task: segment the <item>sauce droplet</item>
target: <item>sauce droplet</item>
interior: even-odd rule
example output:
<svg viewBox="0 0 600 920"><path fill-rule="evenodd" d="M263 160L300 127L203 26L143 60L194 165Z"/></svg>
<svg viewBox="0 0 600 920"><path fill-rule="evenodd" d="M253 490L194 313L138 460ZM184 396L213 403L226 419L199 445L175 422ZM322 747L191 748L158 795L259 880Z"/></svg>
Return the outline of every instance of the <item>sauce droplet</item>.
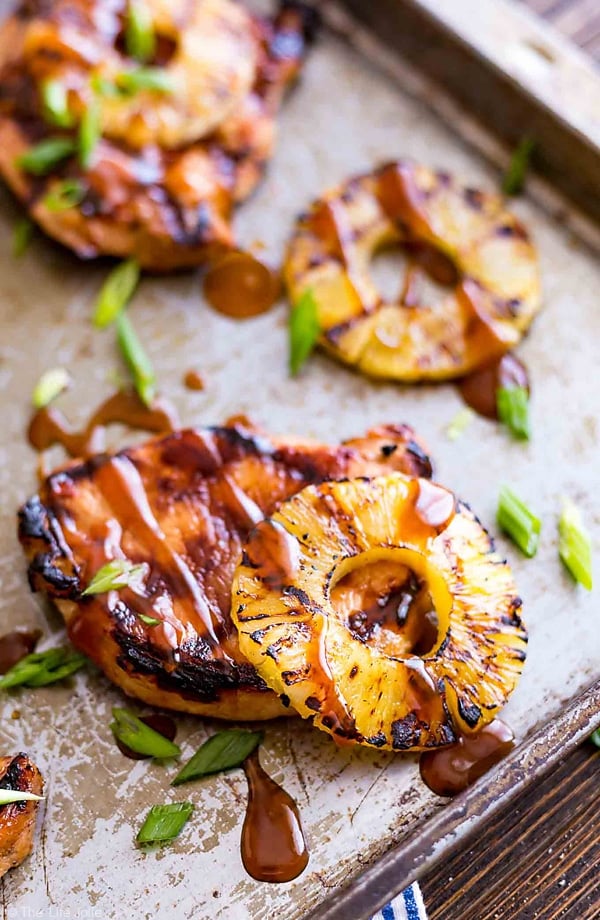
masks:
<svg viewBox="0 0 600 920"><path fill-rule="evenodd" d="M157 732L170 741L174 741L176 736L177 728L176 724L172 718L166 715L158 713L140 717L140 721ZM135 751L119 740L115 738L117 746L123 755L133 760L139 760L150 759L151 755L143 754Z"/></svg>
<svg viewBox="0 0 600 920"><path fill-rule="evenodd" d="M500 387L524 387L529 392L530 387L527 369L522 362L509 352L473 372L459 381L458 386L463 399L467 405L482 416L493 419L498 419L496 393Z"/></svg>
<svg viewBox="0 0 600 920"><path fill-rule="evenodd" d="M120 423L141 430L156 433L170 433L180 425L173 407L164 400L158 398L151 407L146 407L133 389L115 393L99 405L92 413L85 427L80 431L74 430L60 411L50 406L38 410L31 419L27 434L29 442L33 448L39 451L45 450L56 444L61 445L71 457L86 457L103 449L104 429L108 425Z"/></svg>
<svg viewBox="0 0 600 920"><path fill-rule="evenodd" d="M435 750L422 753L420 759L420 775L427 786L436 794L442 796L454 796L471 785L507 755L514 747L514 736L510 728L501 720L497 719L472 736L461 736L458 742Z"/></svg>
<svg viewBox="0 0 600 920"><path fill-rule="evenodd" d="M15 665L25 657L33 652L42 634L40 630L35 629L33 630L15 630L0 637L0 674L5 674Z"/></svg>
<svg viewBox="0 0 600 920"><path fill-rule="evenodd" d="M203 287L204 296L214 309L227 316L239 319L249 318L264 313L271 308L279 296L281 283L277 274L249 253L237 251L228 253L221 258L208 269L204 278Z"/></svg>
<svg viewBox="0 0 600 920"><path fill-rule="evenodd" d="M242 831L241 846L241 856L244 867L251 877L259 881L272 882L288 882L298 877L308 865L309 857L297 805L291 796L268 775L261 766L257 750L243 763L249 790L248 804Z"/></svg>
<svg viewBox="0 0 600 920"><path fill-rule="evenodd" d="M200 391L204 390L205 386L204 380L200 374L195 369L189 369L184 375L183 381L186 388L193 391Z"/></svg>

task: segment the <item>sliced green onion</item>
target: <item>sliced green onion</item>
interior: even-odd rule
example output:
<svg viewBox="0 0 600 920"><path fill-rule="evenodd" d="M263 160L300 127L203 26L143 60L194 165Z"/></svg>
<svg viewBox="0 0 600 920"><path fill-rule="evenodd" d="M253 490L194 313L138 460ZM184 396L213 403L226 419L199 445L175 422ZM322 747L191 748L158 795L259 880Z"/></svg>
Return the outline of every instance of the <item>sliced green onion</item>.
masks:
<svg viewBox="0 0 600 920"><path fill-rule="evenodd" d="M193 803L182 802L163 805L154 805L149 811L137 835L136 840L139 845L146 845L169 842L178 836L189 819L194 809Z"/></svg>
<svg viewBox="0 0 600 920"><path fill-rule="evenodd" d="M65 368L59 367L44 372L38 381L34 389L32 396L32 403L35 409L42 409L54 400L65 390L70 386L71 378L68 371Z"/></svg>
<svg viewBox="0 0 600 920"><path fill-rule="evenodd" d="M100 97L115 97L121 95L120 91L113 81L97 73L91 77L90 82L91 88L96 95Z"/></svg>
<svg viewBox="0 0 600 920"><path fill-rule="evenodd" d="M152 406L156 393L156 378L150 361L126 313L122 311L117 318L117 339L124 358L133 376L135 388L142 402L147 406Z"/></svg>
<svg viewBox="0 0 600 920"><path fill-rule="evenodd" d="M522 191L529 165L531 155L535 145L534 141L529 138L524 138L520 143L512 155L510 163L502 182L502 190L505 195L510 196L517 195Z"/></svg>
<svg viewBox="0 0 600 920"><path fill-rule="evenodd" d="M225 730L214 735L206 741L183 767L171 783L174 786L205 776L239 767L261 742L263 738L263 733L238 730Z"/></svg>
<svg viewBox="0 0 600 920"><path fill-rule="evenodd" d="M141 0L130 0L126 16L125 35L125 45L128 55L143 63L153 58L156 48L156 40L152 15L146 3Z"/></svg>
<svg viewBox="0 0 600 920"><path fill-rule="evenodd" d="M464 432L471 423L474 418L475 414L470 408L465 407L456 414L446 429L446 434L449 440L456 441Z"/></svg>
<svg viewBox="0 0 600 920"><path fill-rule="evenodd" d="M104 283L97 298L93 320L96 327L104 328L112 323L127 305L131 299L139 282L140 274L140 268L138 262L133 258L122 262L111 271Z"/></svg>
<svg viewBox="0 0 600 920"><path fill-rule="evenodd" d="M91 165L96 147L101 137L101 131L100 108L97 99L93 98L88 104L84 111L80 122L78 136L78 156L80 165L82 169L87 170Z"/></svg>
<svg viewBox="0 0 600 920"><path fill-rule="evenodd" d="M76 150L76 144L71 138L55 137L42 141L17 158L16 162L18 166L26 172L38 176L46 175L59 163L73 154Z"/></svg>
<svg viewBox="0 0 600 920"><path fill-rule="evenodd" d="M559 521L559 555L564 564L576 581L581 584L588 590L592 590L592 548L590 536L583 523L581 513L575 504L569 500L565 500L562 512Z"/></svg>
<svg viewBox="0 0 600 920"><path fill-rule="evenodd" d="M21 218L14 226L12 238L12 253L15 258L20 258L26 251L32 239L35 227L32 221L28 218Z"/></svg>
<svg viewBox="0 0 600 920"><path fill-rule="evenodd" d="M159 759L178 757L181 752L179 746L149 726L127 709L114 707L112 711L114 720L109 726L115 738L127 747L140 754Z"/></svg>
<svg viewBox="0 0 600 920"><path fill-rule="evenodd" d="M318 305L311 289L307 289L292 308L289 321L290 341L289 361L291 374L295 377L313 350L321 332L318 315Z"/></svg>
<svg viewBox="0 0 600 920"><path fill-rule="evenodd" d="M0 689L7 689L19 686L35 687L44 686L59 681L81 669L87 662L87 658L68 647L59 647L42 652L29 654L22 659L0 678Z"/></svg>
<svg viewBox="0 0 600 920"><path fill-rule="evenodd" d="M85 196L86 192L86 188L80 181L73 179L66 179L54 186L43 199L43 203L48 210L54 212L58 212L71 209L79 205Z"/></svg>
<svg viewBox="0 0 600 920"><path fill-rule="evenodd" d="M162 93L172 93L175 88L171 75L166 69L158 67L142 67L129 71L124 71L117 75L115 79L116 85L124 92L131 95L144 90L152 91Z"/></svg>
<svg viewBox="0 0 600 920"><path fill-rule="evenodd" d="M533 557L537 552L541 527L541 522L513 491L509 486L502 486L500 493L497 514L497 522L500 528L505 532L527 557Z"/></svg>
<svg viewBox="0 0 600 920"><path fill-rule="evenodd" d="M526 440L530 439L529 395L527 389L521 385L509 388L501 387L497 389L496 394L497 410L500 421L506 425L517 439Z"/></svg>
<svg viewBox="0 0 600 920"><path fill-rule="evenodd" d="M137 618L146 625L153 627L161 624L163 620L141 613L136 613Z"/></svg>
<svg viewBox="0 0 600 920"><path fill-rule="evenodd" d="M591 742L597 747L600 748L600 728L593 733L590 737Z"/></svg>
<svg viewBox="0 0 600 920"><path fill-rule="evenodd" d="M17 802L30 801L41 801L43 796L28 792L8 789L0 789L0 806Z"/></svg>
<svg viewBox="0 0 600 920"><path fill-rule="evenodd" d="M44 109L44 114L47 121L59 127L66 128L71 128L74 124L74 118L69 109L68 100L68 90L64 83L56 79L49 79L44 81L41 87L41 92Z"/></svg>
<svg viewBox="0 0 600 920"><path fill-rule="evenodd" d="M85 590L82 592L82 596L88 596L101 594L127 586L141 589L141 584L148 572L147 563L135 564L126 559L115 559L101 567L96 573Z"/></svg>

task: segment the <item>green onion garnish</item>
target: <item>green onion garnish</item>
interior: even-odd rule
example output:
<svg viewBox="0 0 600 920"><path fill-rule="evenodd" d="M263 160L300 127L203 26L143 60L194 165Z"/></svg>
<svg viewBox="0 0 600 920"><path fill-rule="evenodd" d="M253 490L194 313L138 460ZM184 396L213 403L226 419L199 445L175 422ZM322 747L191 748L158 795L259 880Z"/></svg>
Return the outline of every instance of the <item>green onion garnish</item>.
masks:
<svg viewBox="0 0 600 920"><path fill-rule="evenodd" d="M70 386L71 378L68 371L65 368L59 367L44 372L38 381L34 389L32 396L32 403L35 409L42 409L54 400L65 390Z"/></svg>
<svg viewBox="0 0 600 920"><path fill-rule="evenodd" d="M590 740L596 747L600 748L600 728L599 728L590 736Z"/></svg>
<svg viewBox="0 0 600 920"><path fill-rule="evenodd" d="M129 71L124 71L117 75L115 79L116 85L124 92L131 95L141 91L147 90L162 93L172 93L175 87L171 75L166 69L158 67L142 67Z"/></svg>
<svg viewBox="0 0 600 920"><path fill-rule="evenodd" d="M572 501L565 500L562 512L559 521L559 555L564 564L576 581L581 584L588 590L592 590L592 548L590 536L584 525L580 511Z"/></svg>
<svg viewBox="0 0 600 920"><path fill-rule="evenodd" d="M500 492L497 513L497 522L500 528L505 532L527 557L533 557L537 552L541 527L541 522L508 486L503 486Z"/></svg>
<svg viewBox="0 0 600 920"><path fill-rule="evenodd" d="M96 95L100 97L116 97L121 95L120 91L113 81L97 73L91 77L90 82L91 88Z"/></svg>
<svg viewBox="0 0 600 920"><path fill-rule="evenodd" d="M129 259L122 262L111 271L103 284L96 302L93 320L96 327L104 328L112 323L127 305L134 293L140 279L140 268L136 260Z"/></svg>
<svg viewBox="0 0 600 920"><path fill-rule="evenodd" d="M114 720L109 726L115 738L127 747L140 754L159 759L178 757L181 752L179 746L149 726L127 709L114 707L112 711Z"/></svg>
<svg viewBox="0 0 600 920"><path fill-rule="evenodd" d="M178 836L192 814L194 807L192 803L182 802L163 805L154 805L149 811L137 835L136 840L139 845L169 842Z"/></svg>
<svg viewBox="0 0 600 920"><path fill-rule="evenodd" d="M501 386L496 392L497 411L500 421L506 425L517 439L526 440L530 439L529 396L527 388L520 386L506 388Z"/></svg>
<svg viewBox="0 0 600 920"><path fill-rule="evenodd" d="M159 625L163 622L162 620L142 613L136 613L137 618L144 624L152 627Z"/></svg>
<svg viewBox="0 0 600 920"><path fill-rule="evenodd" d="M24 657L0 678L0 689L7 689L19 686L36 687L43 686L57 682L81 669L87 662L86 658L69 647L58 647L43 652L33 653Z"/></svg>
<svg viewBox="0 0 600 920"><path fill-rule="evenodd" d="M30 792L7 789L0 789L0 806L17 802L30 801L39 801L43 799L43 797Z"/></svg>
<svg viewBox="0 0 600 920"><path fill-rule="evenodd" d="M125 45L128 55L143 63L153 58L156 48L156 43L153 19L147 4L141 0L130 0L126 16L125 35Z"/></svg>
<svg viewBox="0 0 600 920"><path fill-rule="evenodd" d="M475 414L470 408L465 407L456 414L446 429L446 434L449 440L454 441L458 439L463 434L465 430L471 423L474 418Z"/></svg>
<svg viewBox="0 0 600 920"><path fill-rule="evenodd" d="M56 126L64 128L69 128L73 126L74 122L74 118L69 109L68 100L68 90L64 83L56 79L49 79L44 81L41 87L41 92L44 109L44 114L47 121Z"/></svg>
<svg viewBox="0 0 600 920"><path fill-rule="evenodd" d="M124 311L117 316L117 339L124 358L133 376L135 388L142 402L147 406L152 406L156 393L156 380L153 368L129 319Z"/></svg>
<svg viewBox="0 0 600 920"><path fill-rule="evenodd" d="M78 157L81 168L85 170L89 169L91 165L96 147L101 137L101 130L100 109L97 98L93 98L88 104L84 111L80 122L78 136Z"/></svg>
<svg viewBox="0 0 600 920"><path fill-rule="evenodd" d="M520 143L512 155L510 163L502 182L502 190L504 194L508 196L517 195L522 191L529 165L531 155L535 145L534 141L529 138L524 138Z"/></svg>
<svg viewBox="0 0 600 920"><path fill-rule="evenodd" d="M26 172L38 176L46 175L60 162L73 154L77 147L72 139L59 137L45 139L17 158L16 162L18 166Z"/></svg>
<svg viewBox="0 0 600 920"><path fill-rule="evenodd" d="M140 590L142 589L142 583L148 572L147 563L135 564L126 559L115 559L100 568L93 577L86 589L82 592L82 596L96 595L128 586Z"/></svg>
<svg viewBox="0 0 600 920"><path fill-rule="evenodd" d="M225 730L212 736L204 743L184 766L170 784L174 786L205 776L239 767L261 742L263 738L263 733L238 730Z"/></svg>
<svg viewBox="0 0 600 920"><path fill-rule="evenodd" d="M35 226L29 218L21 218L15 225L12 237L12 253L15 258L20 258L26 251L33 236Z"/></svg>
<svg viewBox="0 0 600 920"><path fill-rule="evenodd" d="M86 192L86 188L82 183L75 179L66 179L56 184L47 194L43 200L43 204L49 211L58 212L71 209L79 205L85 196Z"/></svg>
<svg viewBox="0 0 600 920"><path fill-rule="evenodd" d="M313 293L311 289L307 289L292 308L289 321L290 341L289 361L291 374L295 377L313 350L321 332L318 315L318 306Z"/></svg>

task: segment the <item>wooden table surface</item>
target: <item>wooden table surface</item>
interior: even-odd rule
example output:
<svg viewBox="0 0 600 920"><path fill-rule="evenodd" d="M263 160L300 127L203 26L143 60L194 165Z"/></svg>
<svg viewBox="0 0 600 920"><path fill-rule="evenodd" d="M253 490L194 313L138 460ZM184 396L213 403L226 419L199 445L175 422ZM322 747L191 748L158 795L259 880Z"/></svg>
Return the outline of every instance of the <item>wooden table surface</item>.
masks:
<svg viewBox="0 0 600 920"><path fill-rule="evenodd" d="M519 797L509 811L500 815L473 839L465 840L455 854L445 860L422 880L421 886L429 920L573 920L598 920L600 916L600 805L598 799L600 788L600 751L588 742L570 755L540 782Z"/></svg>

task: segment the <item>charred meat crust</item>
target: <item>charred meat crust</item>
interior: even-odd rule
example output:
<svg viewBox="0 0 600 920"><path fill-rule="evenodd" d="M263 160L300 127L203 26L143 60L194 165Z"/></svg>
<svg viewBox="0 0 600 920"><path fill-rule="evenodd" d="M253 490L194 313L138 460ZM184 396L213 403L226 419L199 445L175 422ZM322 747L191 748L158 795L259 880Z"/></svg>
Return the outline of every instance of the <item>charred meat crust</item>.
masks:
<svg viewBox="0 0 600 920"><path fill-rule="evenodd" d="M11 803L0 806L0 878L12 868L20 864L32 852L36 815L39 802L30 800ZM21 752L13 756L0 757L0 789L34 793L40 796L43 792L43 780L39 770L26 754Z"/></svg>

